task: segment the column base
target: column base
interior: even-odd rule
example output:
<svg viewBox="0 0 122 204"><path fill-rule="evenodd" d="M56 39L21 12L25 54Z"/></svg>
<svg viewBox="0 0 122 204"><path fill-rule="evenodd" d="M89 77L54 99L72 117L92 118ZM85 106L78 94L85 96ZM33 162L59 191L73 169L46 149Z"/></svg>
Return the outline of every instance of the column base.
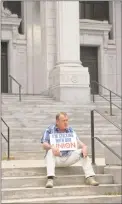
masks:
<svg viewBox="0 0 122 204"><path fill-rule="evenodd" d="M89 103L90 101L90 97L89 78L89 74L88 69L87 67L83 67L80 65L74 65L69 64L71 65L60 65L56 66L53 70L51 70L49 78L50 87L49 89L49 93L51 97L55 98L55 100L60 101L77 104Z"/></svg>

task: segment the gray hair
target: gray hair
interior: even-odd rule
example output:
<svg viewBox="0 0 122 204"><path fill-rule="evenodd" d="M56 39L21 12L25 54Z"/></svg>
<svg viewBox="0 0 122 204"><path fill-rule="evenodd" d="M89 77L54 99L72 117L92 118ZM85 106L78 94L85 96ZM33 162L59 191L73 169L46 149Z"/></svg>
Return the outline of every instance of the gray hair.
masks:
<svg viewBox="0 0 122 204"><path fill-rule="evenodd" d="M67 116L67 113L65 112L61 112L56 115L56 120L60 120L59 119L61 115L66 116Z"/></svg>

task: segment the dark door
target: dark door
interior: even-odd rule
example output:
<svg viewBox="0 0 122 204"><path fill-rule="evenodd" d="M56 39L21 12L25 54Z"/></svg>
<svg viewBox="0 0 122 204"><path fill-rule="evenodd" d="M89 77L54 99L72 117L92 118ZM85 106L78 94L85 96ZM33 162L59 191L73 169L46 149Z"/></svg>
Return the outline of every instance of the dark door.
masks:
<svg viewBox="0 0 122 204"><path fill-rule="evenodd" d="M80 49L80 59L84 67L88 67L88 69L90 76L90 84L91 86L91 81L95 81L98 82L98 58L97 54L98 56L98 51L97 47L85 47L81 46ZM94 94L98 94L99 90L98 85L95 84L94 87ZM91 92L92 94L92 89Z"/></svg>
<svg viewBox="0 0 122 204"><path fill-rule="evenodd" d="M7 43L8 42L1 42L1 92L4 93L8 93L8 62L7 51L7 46L8 48Z"/></svg>
<svg viewBox="0 0 122 204"><path fill-rule="evenodd" d="M80 19L89 19L98 20L102 21L105 20L109 21L109 1L80 1L79 4L80 13L79 11L80 17Z"/></svg>

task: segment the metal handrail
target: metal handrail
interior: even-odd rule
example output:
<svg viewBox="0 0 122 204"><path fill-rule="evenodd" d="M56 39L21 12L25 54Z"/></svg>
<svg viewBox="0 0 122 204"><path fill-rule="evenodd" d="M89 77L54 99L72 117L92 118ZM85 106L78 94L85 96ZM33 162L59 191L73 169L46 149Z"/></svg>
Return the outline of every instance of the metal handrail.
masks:
<svg viewBox="0 0 122 204"><path fill-rule="evenodd" d="M1 120L6 126L8 130L8 137L7 139L1 131L1 134L3 138L4 138L8 145L7 154L7 158L9 161L10 157L10 129L6 122L2 119L4 118L1 118Z"/></svg>
<svg viewBox="0 0 122 204"><path fill-rule="evenodd" d="M113 94L121 98L122 100L122 97L118 94L112 91L99 83L95 81L90 82L93 83L95 83L99 85L105 89L112 92Z"/></svg>
<svg viewBox="0 0 122 204"><path fill-rule="evenodd" d="M93 110L91 110L91 144L92 158L92 163L94 166L95 162L95 149L94 140L96 139L101 143L107 148L116 156L122 161L122 157L116 153L113 149L106 144L99 138L94 136L94 111L101 115L103 117L112 124L116 127L121 130L122 133L122 129L120 127L110 120L97 110L95 109Z"/></svg>
<svg viewBox="0 0 122 204"><path fill-rule="evenodd" d="M103 96L99 93L100 96L110 103L110 114L112 117L113 114L112 109L112 105L113 105L120 109L121 111L122 109L122 108L121 108L114 103L112 101L112 93L117 96L122 100L122 97L118 94L112 91L99 83L95 81L92 81L91 84L91 88L93 92L93 102L95 102L95 98L94 95L95 97L94 88L94 84L96 84L100 86L108 91L109 91L109 100Z"/></svg>
<svg viewBox="0 0 122 204"><path fill-rule="evenodd" d="M9 75L10 81L10 91L12 94L12 80L16 82L17 85L18 83L19 89L19 101L21 101L21 90L22 86L21 85L13 76Z"/></svg>

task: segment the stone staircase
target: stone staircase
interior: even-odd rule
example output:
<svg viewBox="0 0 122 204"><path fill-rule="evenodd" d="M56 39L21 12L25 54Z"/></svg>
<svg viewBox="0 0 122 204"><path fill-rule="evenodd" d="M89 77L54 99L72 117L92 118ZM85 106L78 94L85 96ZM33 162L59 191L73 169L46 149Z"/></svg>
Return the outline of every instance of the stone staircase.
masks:
<svg viewBox="0 0 122 204"><path fill-rule="evenodd" d="M10 96L11 95L2 95L2 116L10 128L10 147L11 155L16 159L42 159L44 154L41 148L40 143L40 139L44 131L50 124L55 122L55 114L61 111L66 111L69 116L70 125L72 126L83 142L87 144L89 148L89 156L91 153L91 143L90 136L91 132L90 127L90 110L95 107L95 104L91 103L84 105L78 105L68 104L60 102L57 102L47 96L38 96L22 95L22 102L18 102L18 96L14 95ZM102 140L108 143L119 142L121 141L121 131L119 130L103 118L103 117L96 113L95 116L95 136L99 136ZM118 109L114 108L115 116L110 117L109 114L109 106L101 103L98 107L108 118L112 118L113 120L118 118L119 122L120 117ZM96 155L103 158L104 152L104 148L100 143L96 141L95 143L96 149ZM2 147L3 157L6 153L7 145L3 138L3 143ZM2 124L2 132L7 136L7 130L4 124ZM104 112L105 107L108 111L108 113ZM120 122L117 123L120 125Z"/></svg>
<svg viewBox="0 0 122 204"><path fill-rule="evenodd" d="M10 145L11 155L15 157L15 160L7 161L2 161L2 204L10 204L17 203L15 204L38 203L111 203L121 203L122 198L121 193L121 165L119 171L115 171L116 167L109 169L109 166L105 166L104 155L104 149L102 145L96 141L95 145L96 149L96 163L93 167L96 174L96 179L100 184L99 186L93 187L85 185L85 180L82 168L79 163L67 168L56 168L56 172L55 185L53 189L45 189L46 177L46 171L44 161L43 159L44 153L40 146L40 139L45 129L50 123L55 122L55 116L57 112L66 111L70 117L70 124L74 129L82 140L84 142L89 146L89 155L91 154L90 135L90 110L95 107L98 108L95 104L89 103L91 104L81 105L65 104L61 102L57 102L46 96L22 96L22 102L18 102L18 96L14 95L13 96L3 95L2 100L2 118L6 121L10 128ZM121 141L121 132L98 114L95 114L95 135L98 136L109 144L116 143ZM98 101L100 111L110 118L109 113L109 105ZM111 119L120 119L120 113L115 109L113 110L116 116L112 116ZM3 140L2 150L3 156L7 149L5 141ZM6 127L2 124L2 132L7 135ZM105 107L108 112L103 111ZM120 121L116 123L120 125Z"/></svg>
<svg viewBox="0 0 122 204"><path fill-rule="evenodd" d="M16 163L12 166L11 160L9 165L4 163L2 170L2 204L7 204L7 203L11 204L16 203L16 204L37 203L92 203L121 203L121 189L122 185L119 183L115 183L113 175L108 172L105 173L105 166L100 164L93 166L94 170L96 174L96 180L99 181L100 185L96 187L92 187L85 184L85 178L83 173L83 169L79 165L79 163L70 167L64 168L56 168L56 177L54 181L55 185L53 189L45 189L46 177L46 170L44 164L40 160L35 163L35 161L25 161L25 166L23 161Z"/></svg>

